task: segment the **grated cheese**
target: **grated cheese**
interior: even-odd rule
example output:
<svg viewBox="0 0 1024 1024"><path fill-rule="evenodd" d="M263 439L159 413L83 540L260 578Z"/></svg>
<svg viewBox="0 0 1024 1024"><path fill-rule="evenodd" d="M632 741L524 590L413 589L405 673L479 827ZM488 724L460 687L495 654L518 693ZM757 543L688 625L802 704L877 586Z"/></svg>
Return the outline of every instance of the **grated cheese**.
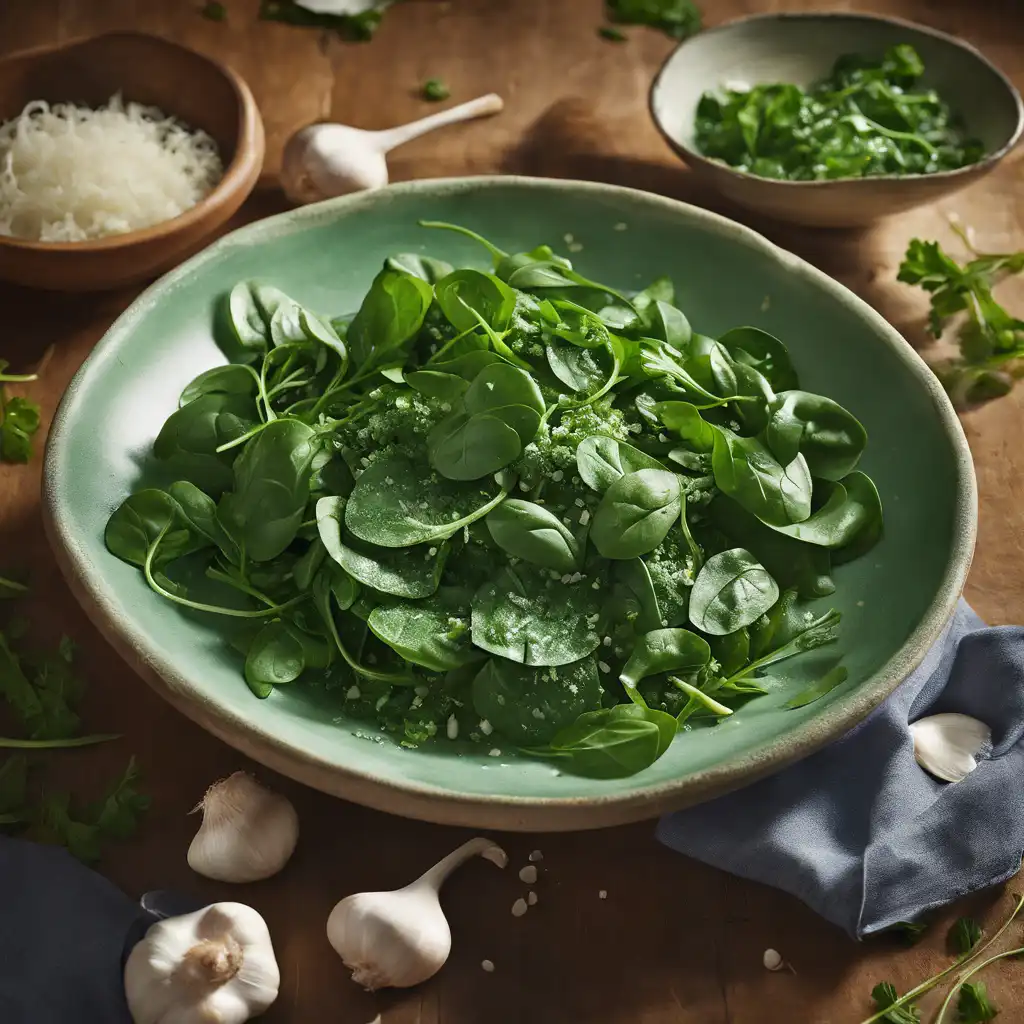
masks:
<svg viewBox="0 0 1024 1024"><path fill-rule="evenodd" d="M118 94L105 105L95 109L68 103L49 104L39 100L28 104L17 118L0 125L0 234L43 242L78 242L139 230L178 216L207 196L223 175L223 166L214 140L202 130L191 130L158 109L123 100Z"/></svg>

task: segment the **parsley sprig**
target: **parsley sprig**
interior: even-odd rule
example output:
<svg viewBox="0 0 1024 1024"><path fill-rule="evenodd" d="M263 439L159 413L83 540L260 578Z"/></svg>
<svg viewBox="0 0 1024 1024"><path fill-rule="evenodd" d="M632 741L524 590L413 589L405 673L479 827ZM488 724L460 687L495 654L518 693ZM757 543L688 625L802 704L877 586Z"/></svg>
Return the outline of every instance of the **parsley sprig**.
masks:
<svg viewBox="0 0 1024 1024"><path fill-rule="evenodd" d="M7 372L10 363L0 358L0 461L15 463L27 463L32 456L32 440L40 426L40 406L28 398L9 395L5 386L9 383L28 383L37 380L37 374L11 374Z"/></svg>
<svg viewBox="0 0 1024 1024"><path fill-rule="evenodd" d="M867 1024L883 1021L893 1024L919 1024L922 1014L915 1000L935 988L952 974L959 971L934 1020L934 1024L943 1024L955 997L957 1001L956 1024L982 1024L993 1019L998 1011L988 998L984 984L971 982L971 978L986 967L1000 960L1024 954L1024 947L1015 947L992 955L979 961L979 957L1001 939L1024 907L1024 896L1015 896L1015 904L1008 918L995 934L985 942L980 925L970 918L960 918L953 924L948 936L950 946L958 955L952 964L900 996L892 982L881 982L872 989L871 995L877 1011L860 1023Z"/></svg>
<svg viewBox="0 0 1024 1024"><path fill-rule="evenodd" d="M968 235L959 225L953 224L954 229L974 256L966 264L960 265L934 241L912 240L899 270L898 280L921 287L931 295L929 327L936 339L943 335L952 317L963 315L956 334L961 356L936 365L935 370L955 405L961 406L989 400L1007 394L1021 371L1020 360L1024 360L1024 321L1010 314L994 297L993 290L1000 281L1024 271L1024 251L1013 253L983 253L975 248Z"/></svg>

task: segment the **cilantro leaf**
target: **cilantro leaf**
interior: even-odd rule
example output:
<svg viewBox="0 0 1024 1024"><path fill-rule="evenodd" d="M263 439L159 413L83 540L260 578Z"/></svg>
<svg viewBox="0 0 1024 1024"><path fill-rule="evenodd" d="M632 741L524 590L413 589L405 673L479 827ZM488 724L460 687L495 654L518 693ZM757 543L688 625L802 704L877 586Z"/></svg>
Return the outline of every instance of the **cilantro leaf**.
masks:
<svg viewBox="0 0 1024 1024"><path fill-rule="evenodd" d="M968 917L960 917L951 927L948 934L948 940L951 947L958 955L963 956L971 952L981 940L983 935L982 927L973 919Z"/></svg>
<svg viewBox="0 0 1024 1024"><path fill-rule="evenodd" d="M984 983L972 983L968 982L960 986L956 1020L962 1024L983 1024L994 1019L998 1011L988 998Z"/></svg>
<svg viewBox="0 0 1024 1024"><path fill-rule="evenodd" d="M700 31L702 24L702 15L697 6L690 0L606 0L606 9L609 20L622 24L646 25L660 30L675 39L684 39Z"/></svg>
<svg viewBox="0 0 1024 1024"><path fill-rule="evenodd" d="M29 399L22 397L8 397L2 385L3 378L0 376L0 461L15 463L27 463L32 456L32 439L40 426L40 406Z"/></svg>
<svg viewBox="0 0 1024 1024"><path fill-rule="evenodd" d="M0 632L0 695L12 708L32 740L65 739L75 735L81 722L72 707L81 696L83 685L73 672L64 655L68 653L68 648L58 655L38 655L21 658L13 649L4 634ZM23 666L23 662L32 671L31 681Z"/></svg>
<svg viewBox="0 0 1024 1024"><path fill-rule="evenodd" d="M896 988L890 982L883 982L876 985L872 990L871 995L877 1010L882 1010L892 1006L895 1007L886 1013L882 1019L892 1024L920 1024L921 1019L919 1010L912 1002L897 1006L893 1006L899 998Z"/></svg>
<svg viewBox="0 0 1024 1024"><path fill-rule="evenodd" d="M122 776L111 788L105 797L90 807L87 815L93 822L100 835L104 838L127 839L136 831L139 817L149 808L151 801L149 797L139 793L136 787L139 777L137 766L133 757Z"/></svg>
<svg viewBox="0 0 1024 1024"><path fill-rule="evenodd" d="M200 10L201 15L211 21L224 22L227 17L227 11L223 3L210 0Z"/></svg>

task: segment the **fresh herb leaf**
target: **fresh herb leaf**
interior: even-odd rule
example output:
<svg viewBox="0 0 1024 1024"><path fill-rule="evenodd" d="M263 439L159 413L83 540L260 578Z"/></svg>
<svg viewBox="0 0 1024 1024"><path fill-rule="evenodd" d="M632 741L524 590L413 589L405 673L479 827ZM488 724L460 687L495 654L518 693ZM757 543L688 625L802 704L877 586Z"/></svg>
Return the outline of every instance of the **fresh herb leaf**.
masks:
<svg viewBox="0 0 1024 1024"><path fill-rule="evenodd" d="M959 991L956 1021L960 1024L983 1024L994 1019L998 1011L988 998L984 983L976 983L966 982L960 987Z"/></svg>
<svg viewBox="0 0 1024 1024"><path fill-rule="evenodd" d="M5 384L33 382L38 378L34 375L14 375L6 372L10 364L0 358L0 461L15 463L27 463L32 455L32 441L40 426L40 405L26 398L8 395Z"/></svg>
<svg viewBox="0 0 1024 1024"><path fill-rule="evenodd" d="M438 78L430 78L423 85L422 92L424 99L434 102L441 101L449 98L451 94L449 88L445 82Z"/></svg>
<svg viewBox="0 0 1024 1024"><path fill-rule="evenodd" d="M891 1024L920 1024L921 1019L920 1011L911 1001L902 1005L894 1007L879 1018ZM881 982L872 989L871 995L877 1009L884 1010L896 1003L899 997L896 989L890 982Z"/></svg>
<svg viewBox="0 0 1024 1024"><path fill-rule="evenodd" d="M928 928L928 924L924 922L898 922L885 930L885 934L892 934L900 937L908 945L914 945L921 938Z"/></svg>
<svg viewBox="0 0 1024 1024"><path fill-rule="evenodd" d="M983 937L983 932L981 927L973 918L961 917L951 926L948 936L949 943L954 952L961 956L968 954L976 947Z"/></svg>
<svg viewBox="0 0 1024 1024"><path fill-rule="evenodd" d="M700 31L702 24L702 16L700 10L692 0L606 0L606 10L610 20L624 24L646 25L655 28L676 39L684 39Z"/></svg>

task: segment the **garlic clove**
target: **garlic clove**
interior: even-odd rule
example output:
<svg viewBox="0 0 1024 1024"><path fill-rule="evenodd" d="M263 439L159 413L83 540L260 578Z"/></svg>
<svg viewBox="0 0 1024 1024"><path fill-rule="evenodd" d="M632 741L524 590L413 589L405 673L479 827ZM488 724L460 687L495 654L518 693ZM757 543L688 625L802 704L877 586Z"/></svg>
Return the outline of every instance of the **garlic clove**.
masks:
<svg viewBox="0 0 1024 1024"><path fill-rule="evenodd" d="M206 877L225 882L250 882L268 878L280 871L291 857L297 843L299 826L297 812L287 798L268 789L244 772L236 772L228 778L211 786L198 807L203 813L203 821L188 850L187 861L193 870Z"/></svg>
<svg viewBox="0 0 1024 1024"><path fill-rule="evenodd" d="M991 742L991 731L986 724L970 716L957 713L942 713L921 718L909 726L914 746L915 759L922 768L937 779L953 783L961 781L977 767L976 755Z"/></svg>
<svg viewBox="0 0 1024 1024"><path fill-rule="evenodd" d="M441 860L410 885L396 891L359 893L342 899L332 910L326 928L328 940L350 971L354 981L371 991L387 987L410 988L432 977L446 963L451 947L451 932L439 900L440 888L452 871L471 857L481 856L504 868L508 855L489 840L478 838L468 842Z"/></svg>
<svg viewBox="0 0 1024 1024"><path fill-rule="evenodd" d="M280 975L266 923L254 909L239 903L217 903L192 913L155 922L131 951L124 967L125 998L134 1024L197 1024L216 1021L220 1024L239 1024L265 1011L276 1000L280 983Z"/></svg>
<svg viewBox="0 0 1024 1024"><path fill-rule="evenodd" d="M295 0L297 5L315 13L344 16L355 16L368 11L388 6L388 0L338 0Z"/></svg>

